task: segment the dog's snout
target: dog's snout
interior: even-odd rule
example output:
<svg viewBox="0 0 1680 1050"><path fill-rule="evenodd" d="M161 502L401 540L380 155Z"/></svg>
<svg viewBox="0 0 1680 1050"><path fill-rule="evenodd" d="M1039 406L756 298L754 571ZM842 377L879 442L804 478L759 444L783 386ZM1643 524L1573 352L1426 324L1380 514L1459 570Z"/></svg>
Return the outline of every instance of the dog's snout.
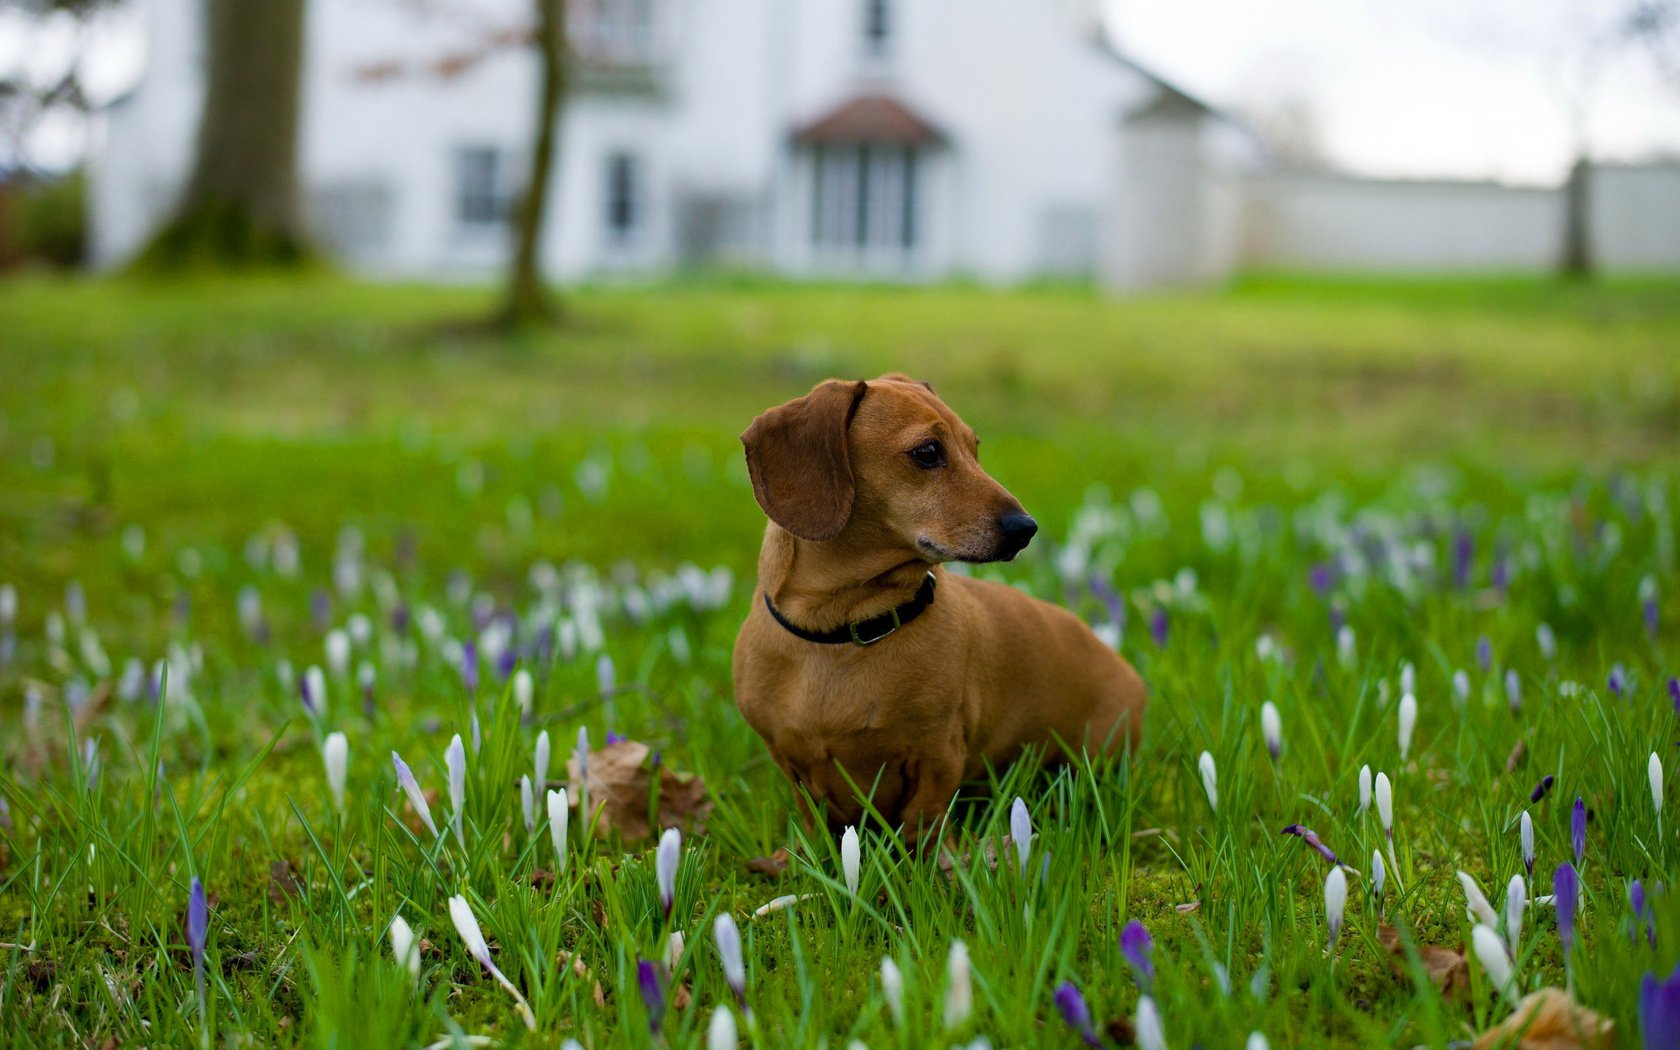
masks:
<svg viewBox="0 0 1680 1050"><path fill-rule="evenodd" d="M1026 547L1038 530L1037 522L1028 514L1021 512L1004 515L998 522L1003 539L1004 557L1012 557Z"/></svg>

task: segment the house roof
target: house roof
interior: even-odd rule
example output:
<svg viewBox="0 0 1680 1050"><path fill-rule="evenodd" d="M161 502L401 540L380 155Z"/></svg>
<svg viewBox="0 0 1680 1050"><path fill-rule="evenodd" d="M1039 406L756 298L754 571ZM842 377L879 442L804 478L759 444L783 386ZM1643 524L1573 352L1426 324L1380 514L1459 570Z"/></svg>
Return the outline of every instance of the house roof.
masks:
<svg viewBox="0 0 1680 1050"><path fill-rule="evenodd" d="M795 142L803 145L884 142L905 145L927 145L945 142L947 137L932 121L924 117L899 100L885 95L859 95L848 100L796 129L793 136Z"/></svg>

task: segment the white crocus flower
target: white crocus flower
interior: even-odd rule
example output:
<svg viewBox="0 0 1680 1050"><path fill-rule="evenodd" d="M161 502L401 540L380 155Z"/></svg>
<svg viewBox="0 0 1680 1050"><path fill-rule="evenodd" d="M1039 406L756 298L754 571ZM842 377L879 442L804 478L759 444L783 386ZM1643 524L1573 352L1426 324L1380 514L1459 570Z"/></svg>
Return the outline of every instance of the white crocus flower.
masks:
<svg viewBox="0 0 1680 1050"><path fill-rule="evenodd" d="M950 947L947 963L947 982L944 1012L944 1024L947 1031L955 1030L966 1024L972 1012L972 979L968 949L962 940L954 940Z"/></svg>
<svg viewBox="0 0 1680 1050"><path fill-rule="evenodd" d="M674 973L684 953L686 947L684 935L681 930L673 930L667 940L664 961L667 971Z"/></svg>
<svg viewBox="0 0 1680 1050"><path fill-rule="evenodd" d="M408 970L413 979L418 980L421 968L421 964L418 941L411 927L400 915L396 915L390 924L388 934L395 961Z"/></svg>
<svg viewBox="0 0 1680 1050"><path fill-rule="evenodd" d="M1383 895L1386 879L1386 867L1380 851L1373 849L1372 868L1372 890L1374 899L1380 901Z"/></svg>
<svg viewBox="0 0 1680 1050"><path fill-rule="evenodd" d="M1513 876L1508 885L1505 915L1507 940L1512 958L1518 957L1521 931L1523 922L1523 913L1527 903L1527 889L1523 876L1519 874Z"/></svg>
<svg viewBox="0 0 1680 1050"><path fill-rule="evenodd" d="M841 841L841 863L844 880L849 893L856 897L859 882L860 854L859 838L855 826L846 826Z"/></svg>
<svg viewBox="0 0 1680 1050"><path fill-rule="evenodd" d="M448 899L451 918L468 951L516 1000L516 1007L528 1029L535 1030L535 1019L523 995L494 963L486 941L476 918L464 896L456 895Z"/></svg>
<svg viewBox="0 0 1680 1050"><path fill-rule="evenodd" d="M348 742L344 733L335 731L327 736L322 745L323 760L328 788L332 797L335 811L342 813L344 809L345 793L348 759Z"/></svg>
<svg viewBox="0 0 1680 1050"><path fill-rule="evenodd" d="M523 717L529 716L531 712L534 692L534 686L532 677L529 671L522 668L515 672L512 681L512 690L515 701ZM546 731L542 736L546 739Z"/></svg>
<svg viewBox="0 0 1680 1050"><path fill-rule="evenodd" d="M1273 702L1268 700L1261 707L1261 726L1264 743L1273 759L1279 758L1283 747L1281 718L1279 710Z"/></svg>
<svg viewBox="0 0 1680 1050"><path fill-rule="evenodd" d="M1356 657L1356 636L1352 627L1345 624L1339 628L1336 639L1339 663L1345 668L1350 668L1354 666Z"/></svg>
<svg viewBox="0 0 1680 1050"><path fill-rule="evenodd" d="M1513 1000L1516 996L1510 990L1513 974L1512 965L1506 954L1504 945L1491 925L1479 923L1472 930L1472 944L1475 955L1494 986L1501 994Z"/></svg>
<svg viewBox="0 0 1680 1050"><path fill-rule="evenodd" d="M738 1045L738 1032L733 1013L727 1005L720 1005L713 1012L707 1031L707 1050L734 1050Z"/></svg>
<svg viewBox="0 0 1680 1050"><path fill-rule="evenodd" d="M1402 762L1408 758L1418 714L1418 705L1415 696L1409 692L1402 696L1398 706L1398 727L1397 738Z"/></svg>
<svg viewBox="0 0 1680 1050"><path fill-rule="evenodd" d="M1204 750L1198 758L1198 767L1203 788L1212 809L1217 811L1218 803L1217 780L1217 772L1214 758L1209 752Z"/></svg>
<svg viewBox="0 0 1680 1050"><path fill-rule="evenodd" d="M675 827L663 830L656 851L656 878L661 901L667 917L671 914L675 899L675 880L681 856L681 834Z"/></svg>
<svg viewBox="0 0 1680 1050"><path fill-rule="evenodd" d="M1022 876L1026 875L1033 835L1032 823L1027 805L1021 797L1017 796L1012 804L1010 819L1012 841L1017 852Z"/></svg>
<svg viewBox="0 0 1680 1050"><path fill-rule="evenodd" d="M725 912L718 915L714 924L714 939L727 982L736 995L738 1000L744 1002L745 992L745 970L739 930L731 914Z"/></svg>
<svg viewBox="0 0 1680 1050"><path fill-rule="evenodd" d="M1519 827L1519 836L1522 855L1526 870L1531 873L1535 859L1535 834L1533 822L1529 812L1525 809L1520 816Z"/></svg>
<svg viewBox="0 0 1680 1050"><path fill-rule="evenodd" d="M1387 838L1392 840L1393 826L1393 799L1391 782L1385 773L1379 772L1376 776L1374 784L1374 797L1380 823Z"/></svg>
<svg viewBox="0 0 1680 1050"><path fill-rule="evenodd" d="M326 662L333 676L340 679L347 674L351 652L351 642L344 630L334 629L327 633L324 644Z"/></svg>
<svg viewBox="0 0 1680 1050"><path fill-rule="evenodd" d="M903 977L899 969L890 957L883 957L880 968L883 993L896 1025L902 1028L904 1021Z"/></svg>
<svg viewBox="0 0 1680 1050"><path fill-rule="evenodd" d="M569 818L569 807L566 789L547 792L547 807L551 836L556 856L557 872L562 875L566 872L568 863L567 841Z"/></svg>
<svg viewBox="0 0 1680 1050"><path fill-rule="evenodd" d="M1270 1046L1268 1041L1264 1034L1258 1031L1254 1031L1249 1034L1245 1046L1245 1050L1270 1050Z"/></svg>
<svg viewBox="0 0 1680 1050"><path fill-rule="evenodd" d="M396 771L399 785L404 792L412 806L435 839L440 834L435 823L425 796L411 770L396 751L392 751L392 758Z"/></svg>
<svg viewBox="0 0 1680 1050"><path fill-rule="evenodd" d="M522 775L519 784L520 791L521 811L528 834L534 833L537 818L534 789L531 778L527 775Z"/></svg>
<svg viewBox="0 0 1680 1050"><path fill-rule="evenodd" d="M545 730L540 732L535 742L533 780L535 788L540 792L546 789L551 755L551 746L549 733Z"/></svg>
<svg viewBox="0 0 1680 1050"><path fill-rule="evenodd" d="M1358 782L1359 811L1362 817L1369 810L1372 800L1372 774L1369 764L1362 766L1359 773Z"/></svg>
<svg viewBox="0 0 1680 1050"><path fill-rule="evenodd" d="M1166 1042L1163 1024L1157 1007L1152 997L1143 994L1138 1001L1134 1021L1135 1043L1139 1050L1166 1050Z"/></svg>
<svg viewBox="0 0 1680 1050"><path fill-rule="evenodd" d="M1664 773L1662 763L1658 754L1653 751L1648 761L1647 772L1654 809L1660 821L1663 807L1664 781Z"/></svg>
<svg viewBox="0 0 1680 1050"><path fill-rule="evenodd" d="M1466 899L1467 913L1472 921L1492 928L1498 926L1498 916L1475 880L1469 873L1459 870L1457 875Z"/></svg>
<svg viewBox="0 0 1680 1050"><path fill-rule="evenodd" d="M1327 876L1324 888L1324 895L1329 936L1329 950L1333 951L1343 923L1348 889L1346 875L1340 864L1332 867Z"/></svg>
<svg viewBox="0 0 1680 1050"><path fill-rule="evenodd" d="M465 749L461 736L457 733L452 738L445 755L448 774L448 791L452 810L451 824L459 845L465 850L464 839L463 816L465 797L466 763Z"/></svg>
<svg viewBox="0 0 1680 1050"><path fill-rule="evenodd" d="M324 674L319 666L312 665L304 672L304 683L309 695L310 702L313 706L316 717L324 717L328 705L327 700L327 688Z"/></svg>

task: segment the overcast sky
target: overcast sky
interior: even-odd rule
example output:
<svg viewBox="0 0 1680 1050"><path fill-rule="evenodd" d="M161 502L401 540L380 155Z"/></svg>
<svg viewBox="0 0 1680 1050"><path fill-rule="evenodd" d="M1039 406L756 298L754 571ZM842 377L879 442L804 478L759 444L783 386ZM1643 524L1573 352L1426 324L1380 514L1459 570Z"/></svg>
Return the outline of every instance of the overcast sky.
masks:
<svg viewBox="0 0 1680 1050"><path fill-rule="evenodd" d="M1608 160L1680 155L1680 86L1662 82L1640 49L1599 45L1623 0L1099 0L1120 48L1193 94L1258 117L1261 127L1285 108L1311 129L1320 153L1339 167L1375 175L1491 177L1520 183L1558 180L1572 156L1572 106L1582 108L1594 155ZM131 8L111 17L96 35L86 77L97 101L131 86L145 58L140 20ZM26 63L46 77L73 47L69 24L26 35L17 16L0 12L0 71ZM29 146L34 162L57 167L73 162L86 138L77 126L62 122L43 129Z"/></svg>

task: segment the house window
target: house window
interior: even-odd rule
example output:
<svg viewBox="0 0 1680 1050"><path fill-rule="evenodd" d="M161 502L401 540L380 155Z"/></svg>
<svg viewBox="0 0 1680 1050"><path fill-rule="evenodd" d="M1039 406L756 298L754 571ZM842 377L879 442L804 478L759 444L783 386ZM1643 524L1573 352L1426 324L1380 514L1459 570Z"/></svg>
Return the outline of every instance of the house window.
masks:
<svg viewBox="0 0 1680 1050"><path fill-rule="evenodd" d="M863 0L863 32L866 54L875 57L885 56L889 51L891 31L891 14L888 0Z"/></svg>
<svg viewBox="0 0 1680 1050"><path fill-rule="evenodd" d="M920 232L918 185L918 151L912 147L881 143L818 146L814 151L813 240L820 248L830 250L847 249L863 252L907 252L915 249Z"/></svg>
<svg viewBox="0 0 1680 1050"><path fill-rule="evenodd" d="M641 166L638 157L627 153L614 153L608 157L605 200L607 229L610 239L617 244L627 243L635 237L642 223Z"/></svg>
<svg viewBox="0 0 1680 1050"><path fill-rule="evenodd" d="M653 0L583 0L568 6L568 30L577 52L591 60L611 65L632 65L650 62L654 56L654 19Z"/></svg>
<svg viewBox="0 0 1680 1050"><path fill-rule="evenodd" d="M458 147L454 156L454 173L455 221L460 230L481 231L499 227L506 218L510 207L506 158L503 151L487 146Z"/></svg>

